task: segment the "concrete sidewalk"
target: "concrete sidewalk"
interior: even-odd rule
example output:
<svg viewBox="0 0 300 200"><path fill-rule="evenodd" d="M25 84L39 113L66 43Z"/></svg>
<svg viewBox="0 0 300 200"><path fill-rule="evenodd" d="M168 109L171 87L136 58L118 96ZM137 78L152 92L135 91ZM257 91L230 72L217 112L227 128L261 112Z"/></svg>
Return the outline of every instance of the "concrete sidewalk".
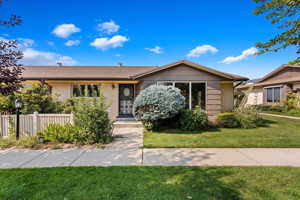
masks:
<svg viewBox="0 0 300 200"><path fill-rule="evenodd" d="M176 166L300 166L300 148L278 148L274 149L270 148L166 148L142 149L143 143L143 128L120 128L115 130L115 135L120 136L112 143L107 145L105 149L71 149L49 150L10 150L0 151L0 168L21 168L44 167L73 166L109 166L132 165L153 165Z"/></svg>
<svg viewBox="0 0 300 200"><path fill-rule="evenodd" d="M131 165L153 165L176 166L300 166L300 149L283 149L249 148L240 149L206 148L162 149L143 149L134 148L130 149L96 149L90 150L76 149L54 150L18 150L0 151L0 168L54 167L61 166L108 166Z"/></svg>

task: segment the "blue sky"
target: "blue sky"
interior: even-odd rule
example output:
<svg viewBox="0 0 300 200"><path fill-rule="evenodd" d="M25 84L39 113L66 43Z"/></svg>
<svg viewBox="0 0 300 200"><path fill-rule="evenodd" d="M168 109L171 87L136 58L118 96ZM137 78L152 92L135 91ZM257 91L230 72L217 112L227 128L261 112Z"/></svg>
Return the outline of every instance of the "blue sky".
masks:
<svg viewBox="0 0 300 200"><path fill-rule="evenodd" d="M16 0L8 0L0 10L2 16L6 16L12 12L22 16L24 22L21 26L13 28L1 28L0 37L8 39L20 39L25 55L24 64L49 65L60 61L67 65L115 65L119 62L129 65L164 65L182 59L186 59L223 71L247 76L251 78L258 78L269 72L275 68L292 60L296 57L295 48L288 48L279 52L257 56L253 56L255 43L259 41L266 41L275 35L279 30L262 16L255 16L251 12L257 5L250 0L207 1L191 0L159 0L143 1L139 0L113 1L88 0L84 1L78 0L45 0L41 1L33 0L20 1Z"/></svg>

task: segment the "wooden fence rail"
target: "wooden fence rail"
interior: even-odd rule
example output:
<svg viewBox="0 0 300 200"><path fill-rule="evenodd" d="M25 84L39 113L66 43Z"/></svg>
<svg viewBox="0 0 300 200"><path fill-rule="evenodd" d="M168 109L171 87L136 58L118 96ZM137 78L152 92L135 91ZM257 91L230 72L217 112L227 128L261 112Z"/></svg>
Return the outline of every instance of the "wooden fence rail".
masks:
<svg viewBox="0 0 300 200"><path fill-rule="evenodd" d="M64 124L69 123L73 124L73 114L40 114L36 112L32 114L22 115L20 115L20 136L29 135L29 136L33 136L47 128L49 124ZM14 130L16 123L16 115L0 115L0 138L9 136L10 132L10 130Z"/></svg>

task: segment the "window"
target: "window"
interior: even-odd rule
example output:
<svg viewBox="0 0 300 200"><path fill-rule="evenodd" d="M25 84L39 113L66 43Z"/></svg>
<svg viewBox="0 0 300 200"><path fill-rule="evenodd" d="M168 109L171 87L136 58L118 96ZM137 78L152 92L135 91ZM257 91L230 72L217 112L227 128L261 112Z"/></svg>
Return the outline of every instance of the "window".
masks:
<svg viewBox="0 0 300 200"><path fill-rule="evenodd" d="M206 109L206 85L205 83L193 82L180 82L164 81L160 81L156 83L159 85L174 86L177 88L181 90L181 94L185 97L186 103L186 108L196 108L194 107L199 106L203 109Z"/></svg>
<svg viewBox="0 0 300 200"><path fill-rule="evenodd" d="M275 89L274 87L274 102L280 102L280 87L276 87Z"/></svg>
<svg viewBox="0 0 300 200"><path fill-rule="evenodd" d="M100 85L92 85L88 84L90 85L73 85L73 97L99 97L100 95Z"/></svg>
<svg viewBox="0 0 300 200"><path fill-rule="evenodd" d="M276 103L280 102L280 87L273 87L271 88L266 88L266 98L268 103Z"/></svg>
<svg viewBox="0 0 300 200"><path fill-rule="evenodd" d="M190 103L189 103L190 101L189 100L190 96L189 83L175 83L175 87L181 90L181 94L185 97L186 103L186 108L189 108Z"/></svg>
<svg viewBox="0 0 300 200"><path fill-rule="evenodd" d="M199 106L203 109L205 109L206 92L205 87L205 83L192 83L192 108L196 108L194 107Z"/></svg>

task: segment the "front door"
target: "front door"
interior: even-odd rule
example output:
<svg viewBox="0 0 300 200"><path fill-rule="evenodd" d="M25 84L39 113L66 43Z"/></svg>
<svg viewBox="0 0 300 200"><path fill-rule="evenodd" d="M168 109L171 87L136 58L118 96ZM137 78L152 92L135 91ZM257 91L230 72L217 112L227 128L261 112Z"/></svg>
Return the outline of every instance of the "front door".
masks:
<svg viewBox="0 0 300 200"><path fill-rule="evenodd" d="M134 98L134 85L132 84L120 84L119 87L119 117L132 117L132 110Z"/></svg>

